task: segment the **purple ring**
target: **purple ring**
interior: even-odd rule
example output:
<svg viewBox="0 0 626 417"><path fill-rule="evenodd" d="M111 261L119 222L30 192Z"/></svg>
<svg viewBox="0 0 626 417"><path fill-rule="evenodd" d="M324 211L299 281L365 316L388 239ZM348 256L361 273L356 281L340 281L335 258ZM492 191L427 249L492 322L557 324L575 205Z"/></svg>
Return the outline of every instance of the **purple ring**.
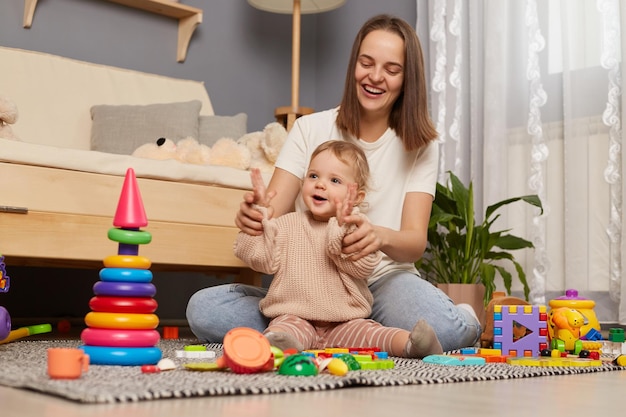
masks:
<svg viewBox="0 0 626 417"><path fill-rule="evenodd" d="M156 293L156 287L151 283L124 282L106 281L98 281L93 286L93 292L97 295L131 297L153 297Z"/></svg>

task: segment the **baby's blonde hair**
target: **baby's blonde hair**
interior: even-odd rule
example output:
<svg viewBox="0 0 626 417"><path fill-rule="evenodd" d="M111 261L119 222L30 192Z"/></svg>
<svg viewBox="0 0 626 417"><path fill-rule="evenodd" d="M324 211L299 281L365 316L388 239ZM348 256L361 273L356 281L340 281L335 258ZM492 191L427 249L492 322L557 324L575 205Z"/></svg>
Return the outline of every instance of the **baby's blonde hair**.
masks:
<svg viewBox="0 0 626 417"><path fill-rule="evenodd" d="M365 154L361 148L355 144L351 142L339 140L330 140L319 145L313 152L311 156L311 160L324 151L328 150L341 161L354 169L354 176L358 187L358 191L362 191L366 193L369 189L370 173L369 165Z"/></svg>

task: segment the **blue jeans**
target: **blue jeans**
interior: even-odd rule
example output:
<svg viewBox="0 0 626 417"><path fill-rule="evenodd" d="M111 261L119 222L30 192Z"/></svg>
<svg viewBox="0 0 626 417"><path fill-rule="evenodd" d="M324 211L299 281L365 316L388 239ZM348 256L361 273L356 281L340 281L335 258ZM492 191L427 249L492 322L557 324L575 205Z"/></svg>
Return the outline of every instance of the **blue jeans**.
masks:
<svg viewBox="0 0 626 417"><path fill-rule="evenodd" d="M448 351L474 345L479 339L481 332L480 324L468 310L455 306L448 296L430 283L408 272L397 271L382 277L369 286L375 298L370 318L386 326L411 330L420 319L425 319L435 330L444 351ZM267 327L269 320L259 312L259 301L266 295L267 289L241 284L226 284L203 289L193 294L188 303L186 314L192 332L203 342L221 343L225 334L234 327L251 327L261 332Z"/></svg>

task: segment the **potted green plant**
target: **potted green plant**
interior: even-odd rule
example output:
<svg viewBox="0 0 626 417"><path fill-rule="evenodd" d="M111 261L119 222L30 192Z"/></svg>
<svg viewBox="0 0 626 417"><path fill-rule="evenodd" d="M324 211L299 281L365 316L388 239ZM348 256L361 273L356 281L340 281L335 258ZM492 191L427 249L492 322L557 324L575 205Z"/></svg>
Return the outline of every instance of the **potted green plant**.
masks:
<svg viewBox="0 0 626 417"><path fill-rule="evenodd" d="M523 238L510 234L508 230L491 230L499 215L495 213L502 207L517 201L523 201L544 211L538 195L529 195L511 198L496 203L487 207L481 223L477 222L474 209L473 185L471 181L468 188L450 171L448 185L437 184L428 230L428 243L424 256L415 264L424 278L435 284L482 284L484 288L483 304L487 305L496 287L496 274L501 276L507 292L510 296L513 277L510 267L512 266L519 281L523 285L525 299L528 300L529 289L524 270L514 257L511 251L534 247L533 243Z"/></svg>

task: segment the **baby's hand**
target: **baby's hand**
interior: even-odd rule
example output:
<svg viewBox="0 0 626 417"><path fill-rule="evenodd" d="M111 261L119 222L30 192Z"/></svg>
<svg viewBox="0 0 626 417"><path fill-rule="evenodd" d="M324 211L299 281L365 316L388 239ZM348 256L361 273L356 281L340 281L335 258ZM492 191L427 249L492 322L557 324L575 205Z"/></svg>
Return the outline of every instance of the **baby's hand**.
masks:
<svg viewBox="0 0 626 417"><path fill-rule="evenodd" d="M358 184L354 183L348 185L348 191L343 202L341 200L337 200L336 203L337 214L336 215L337 221L339 226L343 226L345 222L345 218L351 215L354 206L356 201L357 192Z"/></svg>
<svg viewBox="0 0 626 417"><path fill-rule="evenodd" d="M272 218L273 211L270 205L271 201L275 196L277 192L268 192L264 183L263 178L258 168L251 168L251 178L253 189L253 197L252 202L260 206L268 208L268 218Z"/></svg>

